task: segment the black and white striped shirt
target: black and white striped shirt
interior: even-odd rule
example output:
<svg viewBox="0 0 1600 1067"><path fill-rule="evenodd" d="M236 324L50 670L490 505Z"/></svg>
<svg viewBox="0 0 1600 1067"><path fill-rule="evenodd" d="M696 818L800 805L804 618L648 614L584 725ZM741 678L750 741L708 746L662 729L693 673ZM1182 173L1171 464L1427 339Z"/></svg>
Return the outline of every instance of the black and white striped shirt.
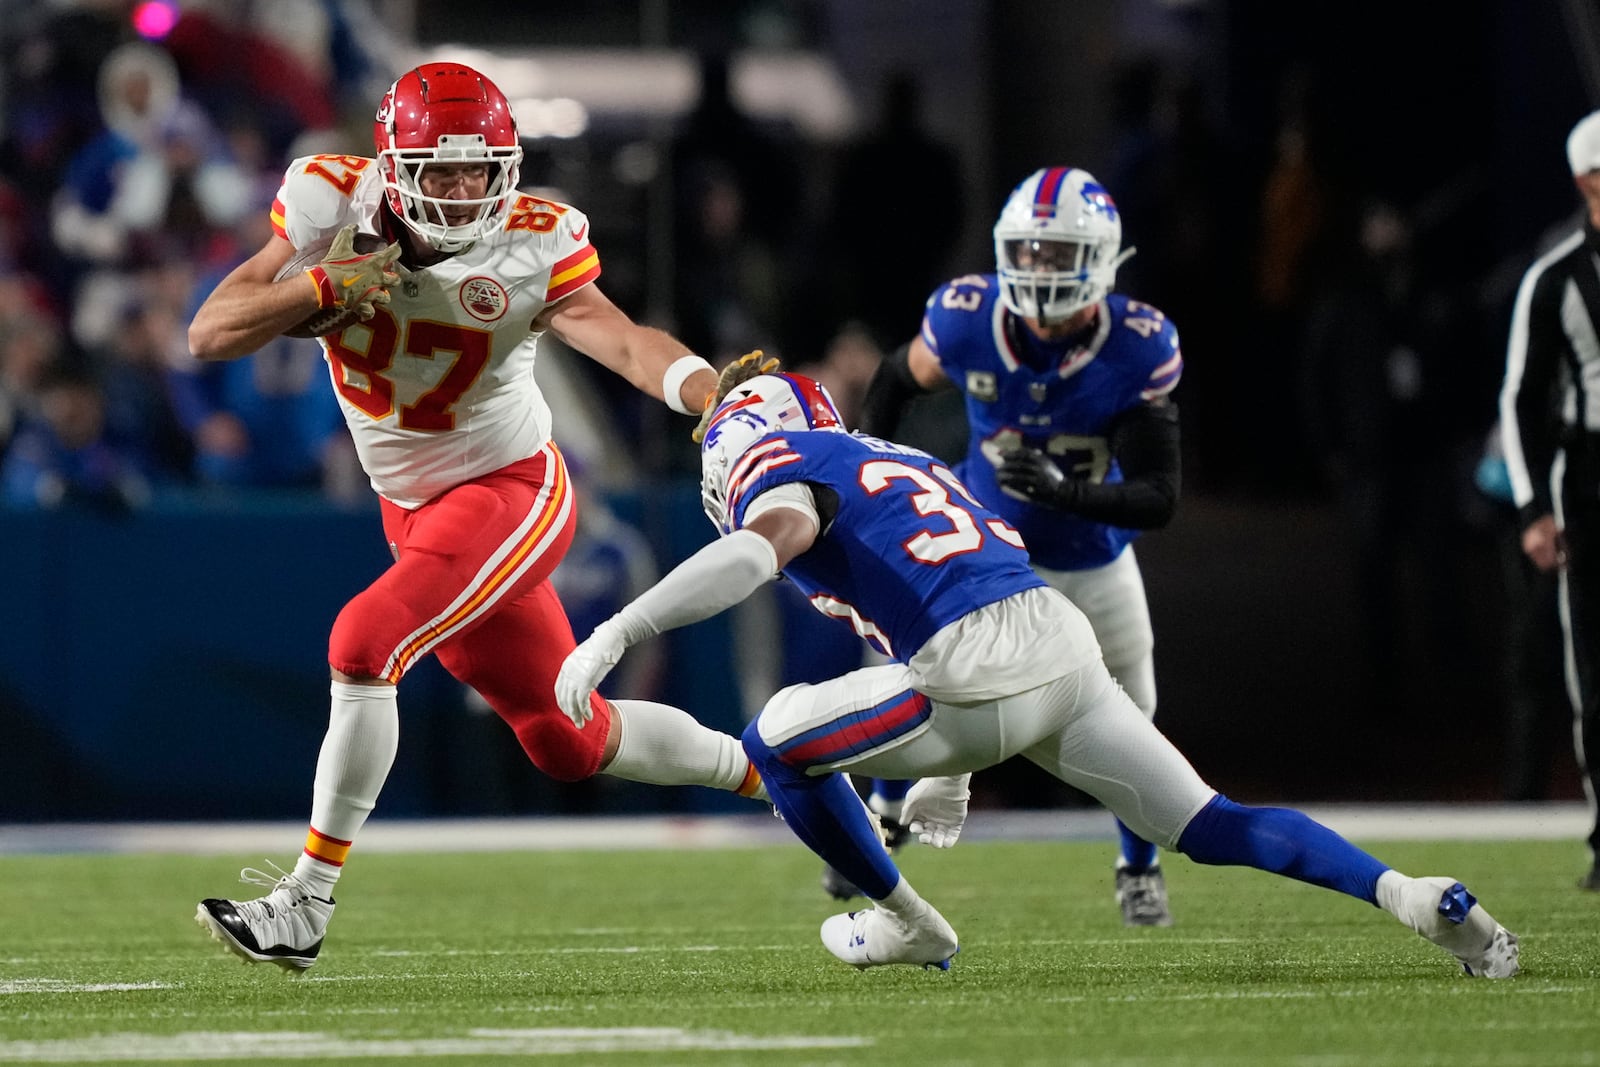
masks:
<svg viewBox="0 0 1600 1067"><path fill-rule="evenodd" d="M1514 305L1500 405L1502 442L1512 488L1525 525L1553 511L1550 475L1558 450L1580 447L1600 460L1600 296L1600 234L1588 220L1535 261L1525 273ZM1591 460L1584 468L1596 469Z"/></svg>

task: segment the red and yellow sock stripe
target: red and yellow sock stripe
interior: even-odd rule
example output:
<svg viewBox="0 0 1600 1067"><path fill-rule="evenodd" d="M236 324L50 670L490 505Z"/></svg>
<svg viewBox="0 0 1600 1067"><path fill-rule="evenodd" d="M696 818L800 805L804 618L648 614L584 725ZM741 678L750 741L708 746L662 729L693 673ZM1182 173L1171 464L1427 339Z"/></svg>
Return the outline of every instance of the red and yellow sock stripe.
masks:
<svg viewBox="0 0 1600 1067"><path fill-rule="evenodd" d="M759 773L753 764L748 766L745 774L736 790L737 795L748 798L760 795L763 787L763 783Z"/></svg>
<svg viewBox="0 0 1600 1067"><path fill-rule="evenodd" d="M314 828L309 828L304 850L307 855L316 860L337 867L343 867L353 842L336 839L320 833Z"/></svg>

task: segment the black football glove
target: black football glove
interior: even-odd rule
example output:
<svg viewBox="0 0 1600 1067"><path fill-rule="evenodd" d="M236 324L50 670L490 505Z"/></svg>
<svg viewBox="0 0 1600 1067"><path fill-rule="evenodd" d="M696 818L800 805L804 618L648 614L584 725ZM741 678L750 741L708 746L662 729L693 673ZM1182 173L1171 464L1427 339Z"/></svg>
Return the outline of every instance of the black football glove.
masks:
<svg viewBox="0 0 1600 1067"><path fill-rule="evenodd" d="M1034 448L1018 447L1001 453L1001 463L996 472L997 482L1007 495L1043 506L1059 509L1069 509L1077 499L1078 481L1066 476L1057 465L1042 452Z"/></svg>

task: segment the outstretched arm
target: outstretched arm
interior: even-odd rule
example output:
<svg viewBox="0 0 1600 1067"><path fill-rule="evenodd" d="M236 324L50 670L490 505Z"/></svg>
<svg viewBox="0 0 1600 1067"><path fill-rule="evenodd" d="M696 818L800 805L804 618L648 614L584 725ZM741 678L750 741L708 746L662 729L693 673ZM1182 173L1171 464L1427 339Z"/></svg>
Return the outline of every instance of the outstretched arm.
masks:
<svg viewBox="0 0 1600 1067"><path fill-rule="evenodd" d="M790 507L776 507L766 510L744 528L708 544L671 571L655 585L596 628L592 635L567 656L554 685L558 704L580 729L592 716L589 695L630 646L657 634L707 619L740 602L771 579L793 558L808 549L819 533L814 516Z"/></svg>
<svg viewBox="0 0 1600 1067"><path fill-rule="evenodd" d="M592 283L546 307L534 321L534 330L550 330L563 342L616 373L643 392L666 403L676 412L699 415L717 383L717 374L710 365L665 331L635 323Z"/></svg>

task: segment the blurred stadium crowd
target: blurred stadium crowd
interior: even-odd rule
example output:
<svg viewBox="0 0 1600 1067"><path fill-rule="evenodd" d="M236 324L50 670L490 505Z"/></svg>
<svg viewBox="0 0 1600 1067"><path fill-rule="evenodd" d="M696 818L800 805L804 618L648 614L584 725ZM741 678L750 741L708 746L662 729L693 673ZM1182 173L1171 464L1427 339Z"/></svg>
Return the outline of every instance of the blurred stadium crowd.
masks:
<svg viewBox="0 0 1600 1067"><path fill-rule="evenodd" d="M854 138L822 143L799 129L754 121L731 100L727 64L708 56L700 70L697 105L644 137L667 158L630 163L627 147L578 169L550 143L530 144L523 179L568 197L595 217L610 295L636 316L662 324L717 363L757 345L817 368L849 408L882 351L913 333L924 297L944 278L988 266L984 236L1005 188L1044 161L1090 167L1120 200L1134 257L1119 285L1172 315L1200 363L1184 382L1186 488L1290 496L1337 492L1370 523L1414 521L1384 495L1419 484L1466 488L1491 424L1510 294L1542 227L1565 221L1571 200L1497 211L1496 161L1482 143L1456 160L1434 158L1465 120L1438 115L1379 163L1353 122L1353 108L1384 99L1370 126L1407 129L1392 101L1438 75L1423 58L1382 85L1341 83L1312 55L1268 71L1246 53L1281 42L1279 19L1241 4L1139 4L1128 10L1173 9L1161 30L1132 25L1169 53L1130 47L1091 96L1103 134L1082 136L1066 161L1045 156L1086 123L1051 100L1073 86L1042 82L1060 129L1032 127L1018 148L1005 105L996 109L994 160L939 141L924 126L921 79L886 70L859 84ZM0 59L0 435L7 502L45 506L68 495L128 504L172 486L322 487L338 499L362 492L312 343L287 340L237 367L199 367L188 359L183 332L192 307L267 234L266 210L288 159L315 151L368 152L371 103L419 54L390 17L397 6L366 0L159 0L10 0ZM661 424L625 387L594 374L586 383L624 417L606 419L636 443ZM1171 59L1173 25L1234 52L1228 74ZM666 189L665 227L617 191L629 183ZM693 469L692 453L635 456L643 473ZM1477 3L1461 39L1492 35L1496 4ZM1010 4L993 3L994 52L1022 46L1004 39ZM1241 100L1233 127L1219 122L1219 85ZM425 29L449 15L426 3L403 5ZM828 4L745 5L743 10L827 12ZM483 38L487 30L467 4L457 23ZM1460 511L1460 500L1415 501L1404 506ZM1555 134L1541 175L1560 174ZM593 426L568 425L567 437L592 437ZM994 95L1011 94L999 63ZM1468 220L1494 210L1490 229Z"/></svg>
<svg viewBox="0 0 1600 1067"><path fill-rule="evenodd" d="M286 340L238 366L202 367L188 356L186 330L193 307L224 274L263 243L269 230L267 210L288 157L342 143L343 101L369 95L365 78L383 63L370 50L384 38L364 26L359 48L340 4L283 4L271 19L235 19L224 9L181 10L174 4L28 4L13 12L4 64L6 169L0 177L0 452L4 458L4 499L15 506L50 506L69 499L114 508L134 506L171 487L207 485L325 487L338 496L362 491L315 342Z"/></svg>
<svg viewBox="0 0 1600 1067"><path fill-rule="evenodd" d="M320 489L336 502L368 500L314 342L286 338L239 364L202 366L188 355L185 330L194 308L226 273L262 245L269 231L267 211L288 160L315 152L370 153L370 110L391 79L419 56L367 2L312 0L267 4L90 1L71 3L13 3L3 59L5 165L0 166L0 472L5 503L26 508L78 503L114 509L137 507L163 492L220 488ZM792 329L846 398L862 391L880 350L854 318L852 272L842 268L808 278L839 298L826 332L818 315L795 319L779 256L800 241L804 145L760 130L730 102L727 63L710 56L702 65L700 103L671 131L670 166L677 191L667 236L676 261L668 307L645 291L646 234L626 212L608 211L616 191L543 187L602 216L620 238L605 244L608 292L641 317L655 318L718 363L752 347L783 348ZM563 437L610 482L694 465L692 450L653 450L623 463L608 462L618 432L632 445L659 428L662 416L598 372L568 367L580 382L546 384L564 410ZM959 203L959 176L948 151L928 147L908 132L905 150L932 154L928 184L911 210L949 210ZM896 273L889 286L909 330L944 257L919 255L920 269ZM530 148L524 185L562 178L560 160ZM843 180L850 188L879 179L869 159ZM897 122L912 123L910 83L900 82ZM551 377L562 377L562 354L553 342L543 349ZM584 408L586 393L607 397L612 410Z"/></svg>

